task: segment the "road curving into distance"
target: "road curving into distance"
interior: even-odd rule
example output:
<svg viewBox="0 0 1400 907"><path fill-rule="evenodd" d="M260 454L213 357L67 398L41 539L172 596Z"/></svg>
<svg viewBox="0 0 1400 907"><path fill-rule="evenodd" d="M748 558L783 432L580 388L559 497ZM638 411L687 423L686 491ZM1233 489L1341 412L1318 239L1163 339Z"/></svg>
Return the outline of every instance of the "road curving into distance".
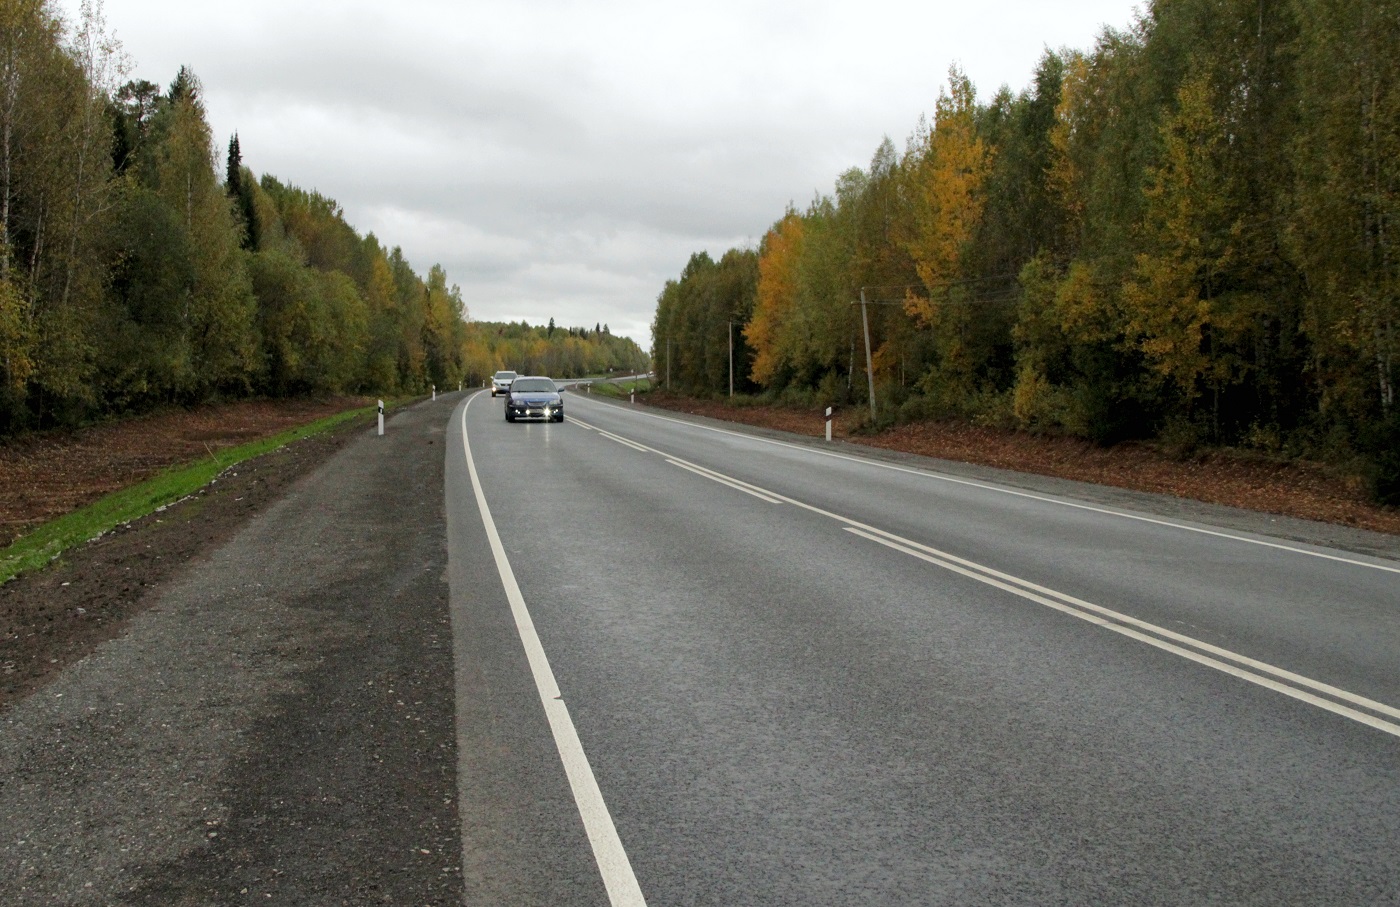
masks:
<svg viewBox="0 0 1400 907"><path fill-rule="evenodd" d="M568 394L565 425L509 425L481 398L459 406L448 434L446 479L466 856L482 858L466 884L482 903L715 904L1390 903L1400 892L1400 568L1400 562L818 449Z"/></svg>

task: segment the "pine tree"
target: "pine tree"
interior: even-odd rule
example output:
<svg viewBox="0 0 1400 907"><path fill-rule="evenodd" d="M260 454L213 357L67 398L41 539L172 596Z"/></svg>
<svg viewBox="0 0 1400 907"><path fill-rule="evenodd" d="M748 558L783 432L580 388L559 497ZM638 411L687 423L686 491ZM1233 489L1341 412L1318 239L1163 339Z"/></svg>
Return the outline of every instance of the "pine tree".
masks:
<svg viewBox="0 0 1400 907"><path fill-rule="evenodd" d="M201 103L199 95L200 89L198 79L187 65L182 65L167 92L167 100L173 104L186 99L193 105L197 105Z"/></svg>
<svg viewBox="0 0 1400 907"><path fill-rule="evenodd" d="M226 179L226 188L229 195L234 198L240 198L242 189L242 159L238 135L235 131L229 142L227 156Z"/></svg>

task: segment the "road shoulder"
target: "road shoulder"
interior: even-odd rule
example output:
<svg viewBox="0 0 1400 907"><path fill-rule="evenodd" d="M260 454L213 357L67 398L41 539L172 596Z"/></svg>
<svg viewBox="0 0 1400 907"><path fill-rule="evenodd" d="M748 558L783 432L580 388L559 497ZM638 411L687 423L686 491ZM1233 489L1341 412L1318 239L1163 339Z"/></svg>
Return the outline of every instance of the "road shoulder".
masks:
<svg viewBox="0 0 1400 907"><path fill-rule="evenodd" d="M0 900L8 904L218 904L270 899L280 903L459 903L461 892L443 486L443 430L453 402L445 398L396 412L383 439L362 428L342 449L226 540L197 555L141 600L151 606L43 688L0 711L0 846Z"/></svg>

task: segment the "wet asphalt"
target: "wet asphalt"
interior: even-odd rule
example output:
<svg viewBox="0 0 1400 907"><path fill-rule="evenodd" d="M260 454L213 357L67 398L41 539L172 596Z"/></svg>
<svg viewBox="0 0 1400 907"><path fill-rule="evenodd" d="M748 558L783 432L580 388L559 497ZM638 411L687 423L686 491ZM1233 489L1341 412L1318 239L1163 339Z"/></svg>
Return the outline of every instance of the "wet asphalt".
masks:
<svg viewBox="0 0 1400 907"><path fill-rule="evenodd" d="M366 432L167 589L127 632L0 715L0 904L373 904L594 905L610 899L524 647L464 456L469 443L481 493L639 889L649 904L1400 904L1400 738L947 569L947 555L1023 579L1391 705L1400 704L1400 582L1368 565L1396 564L1385 540L1358 537L1333 548L1328 530L1299 524L1271 536L1268 520L1024 479L987 491L1000 477L871 455L908 473L812 455L812 441L776 448L566 394L566 424L505 424L498 400L450 395L392 414L384 438ZM853 521L944 553L943 566L851 532Z"/></svg>
<svg viewBox="0 0 1400 907"><path fill-rule="evenodd" d="M492 853L466 881L471 903L607 904L533 684L494 568L463 456L465 436L507 557L640 889L649 904L1383 904L1400 902L1400 737L1098 625L948 568L959 557L986 581L997 572L1394 707L1400 703L1400 579L1395 561L1270 535L1267 517L1223 531L1206 510L1162 520L1149 500L1108 502L1021 486L992 488L909 461L898 470L818 455L810 443L778 447L574 395L567 424L507 425L490 400L474 400L449 426L447 476L454 618L459 648L459 702L474 702L461 747L476 785L501 797L477 816L478 796L462 797L467 852ZM851 532L856 523L941 552L942 566Z"/></svg>

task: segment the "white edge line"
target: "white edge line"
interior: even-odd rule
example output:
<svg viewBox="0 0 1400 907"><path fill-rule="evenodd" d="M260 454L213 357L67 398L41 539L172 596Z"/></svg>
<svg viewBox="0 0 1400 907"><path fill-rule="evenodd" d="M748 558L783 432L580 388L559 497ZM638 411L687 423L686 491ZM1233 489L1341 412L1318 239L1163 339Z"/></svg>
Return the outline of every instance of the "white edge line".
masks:
<svg viewBox="0 0 1400 907"><path fill-rule="evenodd" d="M1069 605L935 557L912 548L847 525L847 531L905 554L1072 616L1179 656L1372 727L1400 738L1400 726L1244 669L1146 634L1094 613L1087 613Z"/></svg>
<svg viewBox="0 0 1400 907"><path fill-rule="evenodd" d="M646 412L628 409L632 414L753 441L811 453L822 456L989 491L1181 530L1377 570L1400 574L1400 566L1380 564L1284 544L1097 506L950 476L928 470L912 468L791 443Z"/></svg>
<svg viewBox="0 0 1400 907"><path fill-rule="evenodd" d="M615 907L646 907L644 898L560 691L493 521L475 465L467 435L466 419L470 398L462 410L461 427L466 463L490 545L549 724L611 904Z"/></svg>

